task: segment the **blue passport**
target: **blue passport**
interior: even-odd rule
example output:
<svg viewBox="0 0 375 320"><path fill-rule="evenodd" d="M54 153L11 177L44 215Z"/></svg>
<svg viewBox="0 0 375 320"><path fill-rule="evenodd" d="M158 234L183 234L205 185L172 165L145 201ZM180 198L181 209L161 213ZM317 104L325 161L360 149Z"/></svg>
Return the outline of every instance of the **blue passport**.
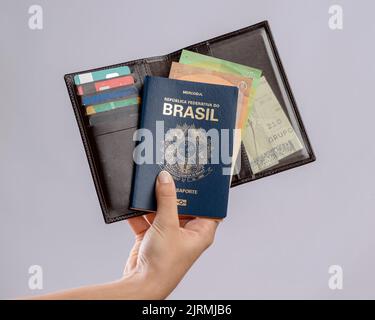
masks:
<svg viewBox="0 0 375 320"><path fill-rule="evenodd" d="M138 142L134 151L135 168L130 208L145 211L156 211L156 200L154 191L157 175L162 170L168 171L173 177L176 185L178 213L182 215L216 218L224 218L227 212L228 198L230 183L230 173L237 105L238 91L236 87L202 83L147 76L144 83L140 124L137 137Z"/></svg>

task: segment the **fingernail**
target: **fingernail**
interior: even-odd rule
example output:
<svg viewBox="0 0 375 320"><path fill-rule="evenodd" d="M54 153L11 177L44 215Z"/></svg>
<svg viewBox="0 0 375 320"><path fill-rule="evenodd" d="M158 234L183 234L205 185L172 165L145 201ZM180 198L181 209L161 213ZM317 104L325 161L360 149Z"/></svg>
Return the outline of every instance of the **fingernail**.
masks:
<svg viewBox="0 0 375 320"><path fill-rule="evenodd" d="M159 182L164 184L169 183L173 182L172 181L172 179L171 175L166 171L164 170L160 172L158 176L158 180Z"/></svg>

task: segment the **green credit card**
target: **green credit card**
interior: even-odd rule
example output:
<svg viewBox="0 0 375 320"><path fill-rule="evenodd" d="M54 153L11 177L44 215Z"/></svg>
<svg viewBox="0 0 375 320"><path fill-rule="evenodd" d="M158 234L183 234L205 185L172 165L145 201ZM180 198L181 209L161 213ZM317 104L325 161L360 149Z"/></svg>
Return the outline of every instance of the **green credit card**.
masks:
<svg viewBox="0 0 375 320"><path fill-rule="evenodd" d="M113 101L105 103L95 105L87 106L86 109L86 113L87 115L91 115L96 113L108 111L114 109L140 104L140 97L135 97L126 99Z"/></svg>

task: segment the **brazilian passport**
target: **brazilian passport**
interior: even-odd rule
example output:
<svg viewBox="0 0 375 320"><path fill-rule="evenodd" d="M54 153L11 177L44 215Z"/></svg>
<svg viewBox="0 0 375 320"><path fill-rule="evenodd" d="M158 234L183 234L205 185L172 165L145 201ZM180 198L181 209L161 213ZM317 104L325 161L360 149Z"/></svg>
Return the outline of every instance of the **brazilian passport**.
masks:
<svg viewBox="0 0 375 320"><path fill-rule="evenodd" d="M140 123L135 138L137 142L134 152L135 169L133 177L133 185L130 205L131 209L149 212L156 211L155 184L157 176L161 170L166 170L173 176L176 185L178 213L182 215L215 218L225 218L227 211L233 150L233 138L235 133L238 95L238 87L186 81L157 77L147 76L144 82Z"/></svg>

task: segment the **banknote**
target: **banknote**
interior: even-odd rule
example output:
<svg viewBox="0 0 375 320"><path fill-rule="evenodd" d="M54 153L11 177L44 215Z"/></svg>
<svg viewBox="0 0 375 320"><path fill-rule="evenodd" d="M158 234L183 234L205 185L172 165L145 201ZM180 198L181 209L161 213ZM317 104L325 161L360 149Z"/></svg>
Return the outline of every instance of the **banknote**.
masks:
<svg viewBox="0 0 375 320"><path fill-rule="evenodd" d="M248 105L247 118L249 117L251 112L255 96L257 84L262 74L261 70L222 59L204 55L186 50L183 50L180 57L179 62L183 64L191 65L196 67L203 68L219 72L224 73L240 76L252 79L252 86L249 95L248 101ZM236 160L235 169L236 174L240 169L240 164ZM243 129L241 134L243 135L243 131L247 125L246 121L244 126L242 126ZM243 136L242 139L243 142Z"/></svg>
<svg viewBox="0 0 375 320"><path fill-rule="evenodd" d="M204 55L186 50L182 50L179 62L185 64L189 64L193 65L197 67L206 68L217 71L227 73L236 74L245 77L249 77L255 79L259 79L262 74L261 70L243 65L229 61L209 56Z"/></svg>
<svg viewBox="0 0 375 320"><path fill-rule="evenodd" d="M238 95L236 121L236 129L233 142L233 150L232 175L235 169L235 165L241 146L241 130L244 129L249 115L249 100L253 79L249 77L238 76L230 73L226 73L204 68L197 67L190 65L173 62L170 71L169 78L174 79L215 84L220 84L230 86L235 86L239 88Z"/></svg>
<svg viewBox="0 0 375 320"><path fill-rule="evenodd" d="M173 62L170 71L169 78L189 81L215 84L219 84L238 87L239 91L239 95L237 107L236 124L236 128L240 129L244 128L247 119L249 115L249 102L250 92L252 88L253 80L252 78L248 77L239 76L232 73L227 73L216 71L211 69L198 67L190 65Z"/></svg>
<svg viewBox="0 0 375 320"><path fill-rule="evenodd" d="M250 92L249 101L249 111L250 113L253 103L255 94L258 81L262 74L261 70L229 61L193 52L186 50L182 50L179 62L183 64L187 64L220 72L233 74L253 79L252 88Z"/></svg>

